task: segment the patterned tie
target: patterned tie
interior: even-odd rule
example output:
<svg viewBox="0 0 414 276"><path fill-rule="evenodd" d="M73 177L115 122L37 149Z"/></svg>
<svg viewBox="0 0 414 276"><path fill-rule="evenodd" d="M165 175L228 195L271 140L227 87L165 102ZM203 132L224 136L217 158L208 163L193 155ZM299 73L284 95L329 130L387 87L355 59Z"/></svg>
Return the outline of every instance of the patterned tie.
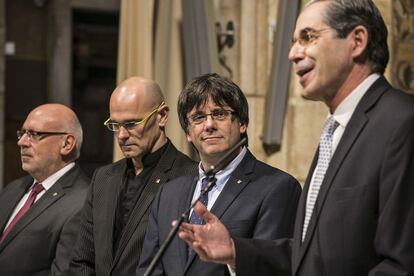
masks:
<svg viewBox="0 0 414 276"><path fill-rule="evenodd" d="M319 150L318 160L315 174L313 184L310 188L309 193L308 200L306 206L306 211L304 221L302 236L302 241L305 239L306 233L311 217L318 195L320 188L329 165L332 154L332 140L333 134L339 123L335 121L334 117L331 115L325 123L322 133L320 137Z"/></svg>
<svg viewBox="0 0 414 276"><path fill-rule="evenodd" d="M4 239L14 226L17 222L29 209L33 204L34 203L37 196L44 188L41 183L35 183L33 187L29 196L24 204L21 208L17 213L5 230L3 232L0 238L0 242Z"/></svg>
<svg viewBox="0 0 414 276"><path fill-rule="evenodd" d="M193 211L189 219L189 223L192 224L205 224L205 221L200 217ZM201 194L200 201L202 203L207 207L208 205L208 193L204 194ZM203 178L202 180L201 189L201 193L203 192L206 187L208 183L207 178Z"/></svg>

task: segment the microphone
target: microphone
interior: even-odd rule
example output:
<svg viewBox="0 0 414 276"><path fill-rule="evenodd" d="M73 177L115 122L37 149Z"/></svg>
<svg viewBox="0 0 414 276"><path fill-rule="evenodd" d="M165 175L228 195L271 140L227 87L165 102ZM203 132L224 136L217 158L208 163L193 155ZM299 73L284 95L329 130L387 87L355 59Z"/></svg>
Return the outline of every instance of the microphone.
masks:
<svg viewBox="0 0 414 276"><path fill-rule="evenodd" d="M199 197L192 204L190 210L193 208L197 201L199 201L202 195L204 195L207 193L215 186L216 182L215 176L219 171L223 169L236 157L239 152L239 151L236 150L238 149L245 145L247 141L247 137L245 137L242 139L225 153L225 155L220 158L218 162L214 165L210 166L210 169L205 173L208 181L208 183L205 188L201 193Z"/></svg>
<svg viewBox="0 0 414 276"><path fill-rule="evenodd" d="M164 254L169 245L176 234L180 226L188 217L191 210L200 199L204 195L208 193L216 184L216 180L215 176L217 172L218 172L227 166L235 157L239 152L236 150L238 149L247 143L247 139L248 138L244 137L224 154L214 166L213 164L206 173L208 183L205 188L200 194L200 195L182 215L177 219L177 223L173 226L164 242L161 245L158 251L149 265L144 274L144 276L150 276L161 258Z"/></svg>

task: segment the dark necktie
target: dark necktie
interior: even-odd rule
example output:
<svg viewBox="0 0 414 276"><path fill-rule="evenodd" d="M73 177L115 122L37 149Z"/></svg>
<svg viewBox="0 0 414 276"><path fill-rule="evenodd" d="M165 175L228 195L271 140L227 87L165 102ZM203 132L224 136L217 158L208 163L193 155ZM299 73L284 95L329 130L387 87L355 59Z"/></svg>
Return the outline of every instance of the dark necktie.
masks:
<svg viewBox="0 0 414 276"><path fill-rule="evenodd" d="M202 181L201 188L201 193L200 202L203 203L207 208L208 204L208 193L202 194L208 183L207 179L205 177ZM204 220L200 217L193 211L189 219L189 223L192 224L205 224Z"/></svg>
<svg viewBox="0 0 414 276"><path fill-rule="evenodd" d="M3 232L0 238L0 242L4 239L14 226L17 222L29 209L33 204L34 203L37 196L44 188L41 183L35 183L35 185L33 186L28 198L24 204L21 208L17 213L5 230Z"/></svg>

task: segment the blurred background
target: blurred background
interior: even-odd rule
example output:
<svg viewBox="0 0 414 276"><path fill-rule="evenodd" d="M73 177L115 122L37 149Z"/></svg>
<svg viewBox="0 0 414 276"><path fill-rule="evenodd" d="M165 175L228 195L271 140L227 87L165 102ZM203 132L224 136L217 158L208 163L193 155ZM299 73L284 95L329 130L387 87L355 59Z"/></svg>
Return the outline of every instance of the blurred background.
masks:
<svg viewBox="0 0 414 276"><path fill-rule="evenodd" d="M102 124L109 117L108 107L109 97L117 83L133 75L139 75L153 79L160 84L171 110L167 131L168 135L177 147L189 155L193 154L179 125L176 110L177 97L186 82L196 76L208 72L217 72L230 78L240 86L248 99L250 108L249 147L256 156L263 161L287 171L303 182L318 142L319 133L327 112L323 104L303 100L300 95L301 90L292 71L287 57L296 16L306 0L118 0L0 0L0 75L0 189L13 179L25 175L21 168L19 150L16 144L16 130L20 129L28 113L38 105L50 102L62 103L74 108L84 128L84 141L80 161L81 165L90 176L96 167L109 163L122 157L111 133ZM374 0L383 15L389 30L389 42L391 58L386 74L387 79L394 85L410 93L414 90L413 74L414 62L414 0Z"/></svg>

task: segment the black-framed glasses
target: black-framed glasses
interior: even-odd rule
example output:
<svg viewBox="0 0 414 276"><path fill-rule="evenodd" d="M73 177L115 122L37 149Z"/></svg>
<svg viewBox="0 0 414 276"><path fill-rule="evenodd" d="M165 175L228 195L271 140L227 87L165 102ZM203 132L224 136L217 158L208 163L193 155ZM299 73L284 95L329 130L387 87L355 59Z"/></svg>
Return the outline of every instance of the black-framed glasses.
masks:
<svg viewBox="0 0 414 276"><path fill-rule="evenodd" d="M66 135L69 133L63 132L46 132L30 130L23 129L21 130L17 130L16 135L17 133L17 139L20 140L26 133L27 138L32 142L36 142L39 141L48 136L59 135Z"/></svg>
<svg viewBox="0 0 414 276"><path fill-rule="evenodd" d="M317 29L309 28L304 28L304 29L300 31L298 38L296 38L292 39L292 47L297 41L301 46L305 46L305 47L312 44L320 37L322 33L326 31L331 30L332 29L328 27L328 28Z"/></svg>
<svg viewBox="0 0 414 276"><path fill-rule="evenodd" d="M207 119L208 116L211 116L212 119L216 121L224 121L231 117L235 112L231 110L220 109L216 109L207 114L203 113L196 113L188 117L190 123L194 125L198 125L204 123Z"/></svg>
<svg viewBox="0 0 414 276"><path fill-rule="evenodd" d="M121 127L122 127L127 130L131 130L135 127L146 122L151 116L157 112L162 108L166 106L164 100L160 105L153 110L142 119L131 121L125 122L121 122L123 123L111 121L109 117L104 123L104 125L110 130L114 132L119 131Z"/></svg>

